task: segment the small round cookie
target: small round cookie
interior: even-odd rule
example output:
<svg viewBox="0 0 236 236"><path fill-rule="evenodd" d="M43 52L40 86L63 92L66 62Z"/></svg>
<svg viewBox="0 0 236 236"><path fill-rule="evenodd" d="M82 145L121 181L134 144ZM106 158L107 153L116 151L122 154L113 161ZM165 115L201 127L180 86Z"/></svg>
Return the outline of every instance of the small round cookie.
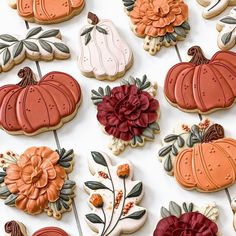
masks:
<svg viewBox="0 0 236 236"><path fill-rule="evenodd" d="M133 55L131 50L124 40L120 36L112 21L108 20L99 20L97 16L89 11L88 15L88 19L89 25L84 26L81 30L80 35L80 44L79 67L81 71L84 76L89 77L95 78L99 80L108 80L112 81L123 76L126 72L133 64Z"/></svg>
<svg viewBox="0 0 236 236"><path fill-rule="evenodd" d="M214 17L222 13L228 6L232 6L236 5L236 0L197 0L198 3L204 7L205 7L203 12L202 14L204 18L209 19Z"/></svg>
<svg viewBox="0 0 236 236"><path fill-rule="evenodd" d="M14 9L17 9L19 15L25 20L29 22L34 22L40 24L53 24L65 21L70 19L74 16L79 14L82 10L83 9L85 4L85 0L36 0L38 1L32 0L10 0L9 2L10 6Z"/></svg>
<svg viewBox="0 0 236 236"><path fill-rule="evenodd" d="M5 234L6 232L5 236L28 236L26 227L25 226L23 223L15 221L10 221L5 224Z"/></svg>
<svg viewBox="0 0 236 236"><path fill-rule="evenodd" d="M230 14L220 19L217 24L217 29L219 32L218 38L217 42L220 49L223 50L229 50L235 46L236 42L236 7L230 11Z"/></svg>

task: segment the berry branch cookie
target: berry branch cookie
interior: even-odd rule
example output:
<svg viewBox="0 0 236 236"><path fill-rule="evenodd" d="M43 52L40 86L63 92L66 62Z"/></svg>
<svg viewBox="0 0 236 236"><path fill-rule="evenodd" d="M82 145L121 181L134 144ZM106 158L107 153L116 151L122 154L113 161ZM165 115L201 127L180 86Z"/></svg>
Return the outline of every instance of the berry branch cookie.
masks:
<svg viewBox="0 0 236 236"><path fill-rule="evenodd" d="M62 42L61 38L61 34L59 30L55 29L45 30L41 27L36 27L27 31L24 37L16 37L8 34L4 34L0 35L0 73L5 72L11 69L16 65L20 63L27 58L32 60L39 61L39 60L50 61L56 59L66 59L70 57L70 51L68 47Z"/></svg>
<svg viewBox="0 0 236 236"><path fill-rule="evenodd" d="M129 47L126 43L119 35L116 29L114 24L109 20L99 20L97 16L90 12L88 15L88 20L89 24L81 29L80 38L80 48L79 63L79 67L83 75L87 77L91 77L95 78L99 80L110 80L112 81L123 76L126 72L133 64L133 56L132 52Z"/></svg>
<svg viewBox="0 0 236 236"><path fill-rule="evenodd" d="M10 151L0 155L0 167L2 170L0 173L0 198L4 199L5 205L12 206L29 214L36 215L46 211L48 216L51 216L57 219L61 219L63 213L71 210L72 199L76 196L74 190L76 185L75 182L68 179L68 175L73 169L74 157L73 159L74 154L73 150L66 151L65 149L62 149L54 151L47 147L44 146L40 147L32 147L27 149L23 154L19 155Z"/></svg>
<svg viewBox="0 0 236 236"><path fill-rule="evenodd" d="M205 119L199 123L191 126L183 125L173 133L165 137L163 144L164 147L160 149L159 154L160 161L162 162L165 170L168 174L173 175L178 183L187 190L193 190L195 189L201 192L213 192L222 190L234 184L236 180L236 157L235 159L236 151L236 140L231 138L226 138L224 134L224 130L222 126L218 124L214 124L207 119Z"/></svg>
<svg viewBox="0 0 236 236"><path fill-rule="evenodd" d="M128 161L123 162L118 165L113 166L109 157L102 153L96 152L92 152L92 155L89 159L89 168L93 176L93 180L85 182L84 186L86 191L90 194L89 201L89 205L92 209L92 213L85 215L86 221L93 231L97 232L97 236L118 236L124 233L133 233L143 226L147 217L147 210L137 205L143 197L144 191L142 182L138 181L133 181L133 172L134 172L132 164Z"/></svg>
<svg viewBox="0 0 236 236"><path fill-rule="evenodd" d="M130 18L132 30L138 37L144 38L144 49L152 55L154 55L160 50L162 46L169 47L177 44L177 41L184 40L186 37L190 29L190 27L187 21L188 19L188 7L183 0L122 0L124 4L127 13Z"/></svg>
<svg viewBox="0 0 236 236"><path fill-rule="evenodd" d="M218 40L218 45L220 49L224 50L228 50L235 46L236 42L236 7L231 10L229 15L222 18L220 20L217 24L217 30L219 31Z"/></svg>
<svg viewBox="0 0 236 236"><path fill-rule="evenodd" d="M144 75L142 79L130 77L128 80L123 80L120 86L115 87L112 89L108 86L104 89L100 87L98 91L92 90L92 101L97 107L97 119L104 129L105 132L113 138L109 148L112 150L113 154L118 155L125 150L126 146L136 147L140 147L144 146L146 140L150 141L154 140L156 132L158 134L160 129L158 123L160 110L159 103L155 98L157 90L157 85L148 81L146 76Z"/></svg>

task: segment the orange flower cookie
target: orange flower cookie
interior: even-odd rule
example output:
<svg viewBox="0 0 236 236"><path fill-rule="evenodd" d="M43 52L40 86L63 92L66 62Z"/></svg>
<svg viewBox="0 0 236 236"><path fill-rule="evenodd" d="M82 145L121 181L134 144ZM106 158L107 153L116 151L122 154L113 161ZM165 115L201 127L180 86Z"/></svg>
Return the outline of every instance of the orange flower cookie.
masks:
<svg viewBox="0 0 236 236"><path fill-rule="evenodd" d="M12 8L17 9L19 15L25 20L29 22L33 22L41 24L52 24L57 23L71 19L74 16L80 13L82 9L83 9L85 4L85 0L29 0L10 0L10 3L9 3Z"/></svg>
<svg viewBox="0 0 236 236"><path fill-rule="evenodd" d="M190 27L187 21L188 17L188 7L183 0L123 0L126 9L131 21L132 29L137 36L144 38L144 49L152 55L154 55L160 50L162 46L169 47L177 44L177 41L185 39L190 28Z"/></svg>
<svg viewBox="0 0 236 236"><path fill-rule="evenodd" d="M182 128L164 138L164 147L159 152L159 156L167 173L175 176L176 181L187 190L195 189L202 192L215 192L226 188L234 184L236 180L236 140L224 137L224 128L220 125L211 123L207 118L197 125L190 126L186 125L182 125Z"/></svg>
<svg viewBox="0 0 236 236"><path fill-rule="evenodd" d="M47 147L31 147L22 154L18 155L10 151L0 155L0 166L2 170L0 173L0 198L5 199L5 205L13 206L29 214L34 215L38 214L44 211L47 212L48 216L52 216L57 219L61 218L63 212L70 211L72 200L75 195L74 190L75 186L75 182L68 180L67 175L73 170L73 150L67 151L64 149L54 151Z"/></svg>

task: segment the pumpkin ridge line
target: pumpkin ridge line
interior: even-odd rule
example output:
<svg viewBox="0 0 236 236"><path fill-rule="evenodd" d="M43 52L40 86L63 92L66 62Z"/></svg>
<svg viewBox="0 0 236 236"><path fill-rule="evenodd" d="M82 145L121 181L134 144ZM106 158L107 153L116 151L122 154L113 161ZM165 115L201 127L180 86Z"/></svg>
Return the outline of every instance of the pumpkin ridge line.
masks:
<svg viewBox="0 0 236 236"><path fill-rule="evenodd" d="M44 0L40 0L41 4L40 3L37 5L41 6L41 9L48 19L46 20L53 20L53 18L50 18L50 16L45 7L45 5Z"/></svg>

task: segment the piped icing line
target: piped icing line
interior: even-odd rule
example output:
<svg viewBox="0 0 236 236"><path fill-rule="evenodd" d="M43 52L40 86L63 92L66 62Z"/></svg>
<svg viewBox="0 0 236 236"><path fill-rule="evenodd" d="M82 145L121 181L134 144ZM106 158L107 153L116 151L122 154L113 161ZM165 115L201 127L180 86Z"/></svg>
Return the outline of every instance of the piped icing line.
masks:
<svg viewBox="0 0 236 236"><path fill-rule="evenodd" d="M90 195L88 202L92 212L85 215L86 221L93 231L97 231L97 235L104 236L108 235L113 236L117 236L127 232L132 233L138 230L145 222L147 215L147 209L138 206L138 204L141 200L144 194L143 185L140 181L133 181L133 165L128 160L117 165L113 166L110 159L106 154L98 152L91 152L92 156L88 160L90 170L93 176L92 180L85 182L84 187L85 189Z"/></svg>
<svg viewBox="0 0 236 236"><path fill-rule="evenodd" d="M33 60L41 60L50 61L56 59L68 59L70 56L70 50L62 40L61 34L59 30L55 29L45 30L41 27L34 27L36 28L29 29L23 37L16 36L16 37L9 34L0 34L0 72L5 72L10 70L16 65L20 63L27 58Z"/></svg>
<svg viewBox="0 0 236 236"><path fill-rule="evenodd" d="M124 75L127 70L131 67L133 60L133 56L132 52L129 47L120 36L113 23L109 20L99 20L97 16L93 13L89 13L88 16L89 25L83 27L80 32L79 45L80 45L79 66L80 69L83 74L88 77L94 77L101 80L107 79L108 80L114 80Z"/></svg>

